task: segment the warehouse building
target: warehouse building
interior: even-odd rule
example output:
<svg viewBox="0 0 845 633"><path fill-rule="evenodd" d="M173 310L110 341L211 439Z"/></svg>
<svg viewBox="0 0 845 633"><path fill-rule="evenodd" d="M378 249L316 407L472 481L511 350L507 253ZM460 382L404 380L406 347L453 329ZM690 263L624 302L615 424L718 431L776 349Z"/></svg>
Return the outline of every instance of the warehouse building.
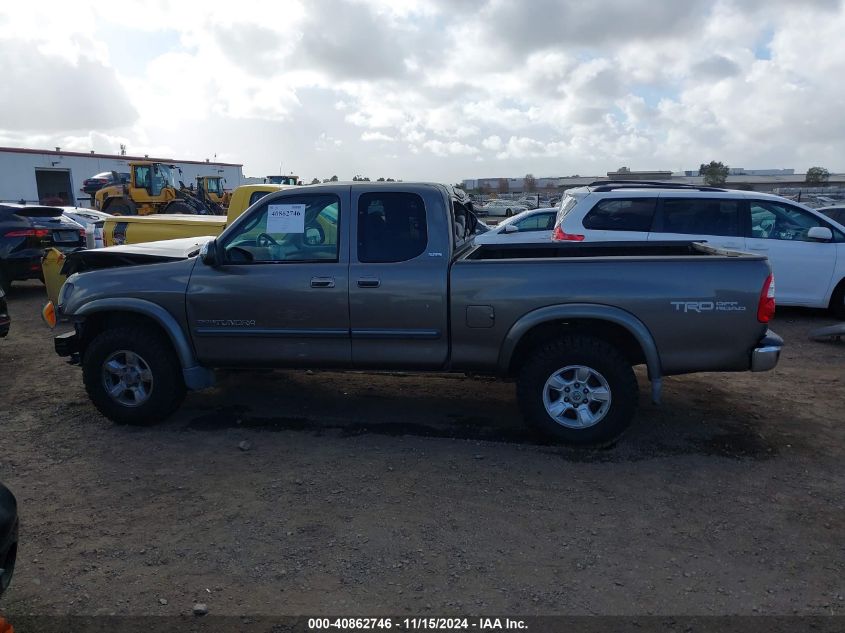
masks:
<svg viewBox="0 0 845 633"><path fill-rule="evenodd" d="M113 171L128 174L130 161L157 161L178 167L182 173L176 177L187 185L194 182L197 176L221 176L225 178L225 188L231 189L240 185L244 181L242 164L188 160L143 156L118 155L64 151L58 147L52 150L0 147L0 201L36 204L42 201L61 199L65 204L79 206L90 206L90 196L81 190L84 180L99 173Z"/></svg>

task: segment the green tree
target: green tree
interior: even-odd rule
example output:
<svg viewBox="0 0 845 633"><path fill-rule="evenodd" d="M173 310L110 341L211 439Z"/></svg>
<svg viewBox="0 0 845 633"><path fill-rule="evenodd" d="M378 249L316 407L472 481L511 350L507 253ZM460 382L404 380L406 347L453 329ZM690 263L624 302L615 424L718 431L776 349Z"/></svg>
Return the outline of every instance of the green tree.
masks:
<svg viewBox="0 0 845 633"><path fill-rule="evenodd" d="M708 164L700 164L699 175L703 176L706 184L712 186L719 186L725 184L729 171L729 167L720 162L712 161Z"/></svg>
<svg viewBox="0 0 845 633"><path fill-rule="evenodd" d="M826 168L816 166L808 168L805 178L805 182L809 184L822 184L828 182L830 174Z"/></svg>
<svg viewBox="0 0 845 633"><path fill-rule="evenodd" d="M536 191L536 180L533 174L528 173L523 180L523 190L528 193L532 193Z"/></svg>
<svg viewBox="0 0 845 633"><path fill-rule="evenodd" d="M383 182L385 181L384 177L379 177L377 180L377 182Z"/></svg>
<svg viewBox="0 0 845 633"><path fill-rule="evenodd" d="M329 180L331 182L338 182L338 180L339 180L337 175L333 175Z"/></svg>
<svg viewBox="0 0 845 633"><path fill-rule="evenodd" d="M617 169L617 173L630 173L630 168L626 166L622 166Z"/></svg>
<svg viewBox="0 0 845 633"><path fill-rule="evenodd" d="M321 181L317 178L313 178L311 182L311 184L319 184L320 182Z"/></svg>

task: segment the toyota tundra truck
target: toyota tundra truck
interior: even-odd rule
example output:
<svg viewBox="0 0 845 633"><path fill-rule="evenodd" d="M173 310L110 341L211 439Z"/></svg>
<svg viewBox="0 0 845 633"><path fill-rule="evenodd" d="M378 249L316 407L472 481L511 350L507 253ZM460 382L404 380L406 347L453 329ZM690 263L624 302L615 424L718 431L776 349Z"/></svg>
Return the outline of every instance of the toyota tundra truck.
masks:
<svg viewBox="0 0 845 633"><path fill-rule="evenodd" d="M611 444L633 420L639 391L633 367L645 364L654 402L659 400L663 376L697 372L766 371L776 366L783 341L766 327L774 312L774 284L767 258L688 242L565 243L485 245L474 243L475 218L469 201L457 198L448 185L364 182L296 187L265 196L215 238L176 240L74 252L64 265L69 276L59 295L55 318L74 327L54 340L57 353L81 364L85 389L97 409L117 423L149 424L167 417L178 408L186 392L212 386L215 368L309 368L489 374L516 381L519 405L526 421L553 439L580 445Z"/></svg>

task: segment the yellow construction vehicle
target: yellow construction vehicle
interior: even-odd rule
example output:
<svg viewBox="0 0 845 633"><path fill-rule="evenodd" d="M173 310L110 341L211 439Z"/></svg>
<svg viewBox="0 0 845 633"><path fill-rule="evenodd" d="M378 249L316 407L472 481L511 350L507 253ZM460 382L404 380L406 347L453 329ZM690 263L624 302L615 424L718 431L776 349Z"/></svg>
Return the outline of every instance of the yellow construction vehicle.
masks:
<svg viewBox="0 0 845 633"><path fill-rule="evenodd" d="M130 162L130 182L104 187L95 193L95 208L113 215L146 215L158 213L201 214L221 213L220 209L215 209L184 188L177 186L175 176L176 166L152 161Z"/></svg>
<svg viewBox="0 0 845 633"><path fill-rule="evenodd" d="M220 206L224 214L231 198L231 192L225 190L224 186L225 180L222 176L197 176L196 181L196 195L202 200ZM193 193L193 185L191 185L191 190Z"/></svg>
<svg viewBox="0 0 845 633"><path fill-rule="evenodd" d="M296 185L300 184L298 176L292 175L284 176L286 175L272 175L264 178L264 183L267 184L290 185Z"/></svg>

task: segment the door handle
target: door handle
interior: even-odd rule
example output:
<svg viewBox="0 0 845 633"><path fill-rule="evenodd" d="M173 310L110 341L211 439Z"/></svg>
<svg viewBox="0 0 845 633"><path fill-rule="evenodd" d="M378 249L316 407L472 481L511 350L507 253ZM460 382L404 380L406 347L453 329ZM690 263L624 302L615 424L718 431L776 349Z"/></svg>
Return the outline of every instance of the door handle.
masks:
<svg viewBox="0 0 845 633"><path fill-rule="evenodd" d="M357 280L357 284L359 288L378 288L380 285L380 280L375 278L362 278Z"/></svg>
<svg viewBox="0 0 845 633"><path fill-rule="evenodd" d="M335 279L332 277L312 277L310 284L312 288L335 288Z"/></svg>

